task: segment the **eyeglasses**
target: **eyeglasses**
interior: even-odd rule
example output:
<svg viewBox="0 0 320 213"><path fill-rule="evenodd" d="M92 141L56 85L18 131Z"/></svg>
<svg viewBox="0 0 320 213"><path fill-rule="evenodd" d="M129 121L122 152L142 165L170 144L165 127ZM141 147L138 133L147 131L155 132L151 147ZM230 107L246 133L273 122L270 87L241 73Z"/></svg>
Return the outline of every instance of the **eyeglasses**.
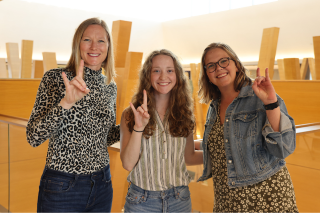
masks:
<svg viewBox="0 0 320 213"><path fill-rule="evenodd" d="M217 62L213 63L209 63L203 67L210 73L213 72L215 72L217 68L217 65L218 63L221 68L225 68L230 64L230 60L231 60L235 61L229 57L225 57L227 58L222 58Z"/></svg>

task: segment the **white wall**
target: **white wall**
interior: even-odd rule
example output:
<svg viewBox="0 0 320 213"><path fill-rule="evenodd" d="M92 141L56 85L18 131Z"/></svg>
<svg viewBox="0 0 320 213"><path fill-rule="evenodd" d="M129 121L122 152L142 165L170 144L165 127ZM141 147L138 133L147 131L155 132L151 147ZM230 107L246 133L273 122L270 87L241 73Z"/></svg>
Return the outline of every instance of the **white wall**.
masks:
<svg viewBox="0 0 320 213"><path fill-rule="evenodd" d="M42 52L56 52L58 61L68 61L71 53L71 43L75 30L82 21L88 18L94 17L98 17L106 21L107 24L111 31L113 21L120 20L133 21L129 51L140 52L144 52L144 57L155 49L159 49L164 47L161 23L151 22L126 18L122 17L82 11L44 5L42 4L32 3L16 0L5 0L0 3L0 58L6 58L6 47L5 43L10 42L19 43L20 53L21 51L21 40L34 40L33 59L42 59Z"/></svg>
<svg viewBox="0 0 320 213"><path fill-rule="evenodd" d="M320 28L319 24L320 18L320 0L278 0L280 1L265 4L242 8L178 20L166 22L163 23L164 38L165 46L180 56L184 63L199 63L202 53L206 46L213 42L221 42L229 44L239 56L242 61L258 61L262 35L263 28L275 27L279 27L280 29L276 58L293 57L301 58L308 57L314 57L313 48L313 36L320 36Z"/></svg>
<svg viewBox="0 0 320 213"><path fill-rule="evenodd" d="M122 17L49 6L17 0L2 0L0 4L0 58L6 58L5 42L17 42L21 50L21 39L34 40L33 59L42 59L42 52L57 52L57 61L67 61L71 53L71 40L77 26L84 20L91 17L99 17L105 20L110 28L113 20L124 20L133 21L129 51L144 52L144 57L155 49L166 48L171 50L181 58L183 64L193 62L198 63L204 48L210 43L219 41L229 44L236 52L242 61L258 61L263 28L274 27L280 27L280 32L276 58L293 57L314 57L312 36L320 36L320 29L318 25L320 18L320 0L281 0L270 3L188 18L161 23L144 21ZM155 11L155 15L166 15L164 11Z"/></svg>

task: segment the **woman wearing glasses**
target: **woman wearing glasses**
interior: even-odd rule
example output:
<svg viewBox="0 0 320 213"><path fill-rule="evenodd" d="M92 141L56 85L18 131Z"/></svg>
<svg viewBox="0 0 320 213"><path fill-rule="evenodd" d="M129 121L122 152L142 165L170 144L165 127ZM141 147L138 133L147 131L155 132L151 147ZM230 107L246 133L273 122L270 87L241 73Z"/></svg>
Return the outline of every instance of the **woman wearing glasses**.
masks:
<svg viewBox="0 0 320 213"><path fill-rule="evenodd" d="M199 95L203 103L211 102L208 110L202 146L204 151L204 170L200 182L213 176L214 186L214 212L245 212L254 211L277 212L281 211L290 212L297 212L294 189L284 159L295 150L295 127L293 119L289 116L284 102L276 93L272 85L267 68L265 77L261 76L259 68L257 70L257 78L253 81L246 75L244 67L235 53L228 45L221 43L211 43L204 51L202 57L202 65L199 83Z"/></svg>

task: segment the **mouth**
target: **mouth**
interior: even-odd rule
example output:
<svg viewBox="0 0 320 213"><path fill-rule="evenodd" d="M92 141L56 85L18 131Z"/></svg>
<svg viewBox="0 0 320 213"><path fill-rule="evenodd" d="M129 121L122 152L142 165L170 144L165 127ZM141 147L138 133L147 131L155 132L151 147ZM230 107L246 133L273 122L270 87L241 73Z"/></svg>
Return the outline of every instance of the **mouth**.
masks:
<svg viewBox="0 0 320 213"><path fill-rule="evenodd" d="M88 53L89 56L93 57L97 57L101 54L96 54Z"/></svg>
<svg viewBox="0 0 320 213"><path fill-rule="evenodd" d="M165 86L171 84L168 82L164 83L157 83L161 86Z"/></svg>
<svg viewBox="0 0 320 213"><path fill-rule="evenodd" d="M223 74L219 74L219 75L215 77L219 79L224 77L228 75L228 73L221 73Z"/></svg>

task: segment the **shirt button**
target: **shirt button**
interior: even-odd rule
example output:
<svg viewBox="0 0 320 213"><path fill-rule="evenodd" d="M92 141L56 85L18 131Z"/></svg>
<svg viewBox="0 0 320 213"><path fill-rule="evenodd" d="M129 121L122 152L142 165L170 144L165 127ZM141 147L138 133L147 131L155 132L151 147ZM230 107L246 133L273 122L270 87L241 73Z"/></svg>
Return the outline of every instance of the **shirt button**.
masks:
<svg viewBox="0 0 320 213"><path fill-rule="evenodd" d="M226 139L225 142L228 143L228 139Z"/></svg>
<svg viewBox="0 0 320 213"><path fill-rule="evenodd" d="M228 163L231 164L232 162L232 160L228 160Z"/></svg>
<svg viewBox="0 0 320 213"><path fill-rule="evenodd" d="M166 141L163 141L164 144Z"/></svg>
<svg viewBox="0 0 320 213"><path fill-rule="evenodd" d="M226 123L227 122L230 120L226 119Z"/></svg>

